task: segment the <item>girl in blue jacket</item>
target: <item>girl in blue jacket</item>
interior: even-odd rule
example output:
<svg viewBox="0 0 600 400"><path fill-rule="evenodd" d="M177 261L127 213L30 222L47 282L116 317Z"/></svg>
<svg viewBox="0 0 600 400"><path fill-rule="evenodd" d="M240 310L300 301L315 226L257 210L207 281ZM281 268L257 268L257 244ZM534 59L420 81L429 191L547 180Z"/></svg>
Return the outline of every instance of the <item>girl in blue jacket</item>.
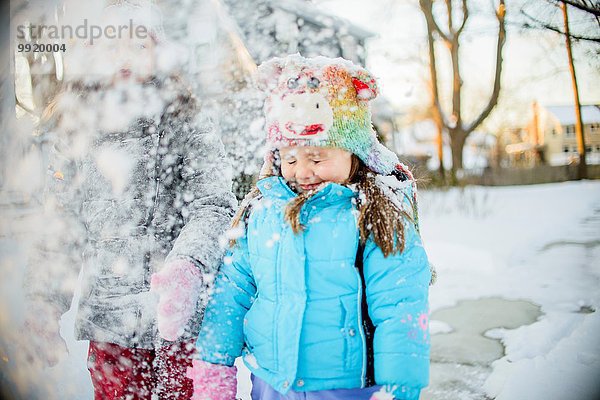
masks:
<svg viewBox="0 0 600 400"><path fill-rule="evenodd" d="M194 381L194 399L231 400L235 398L236 386L234 360L240 355L252 373L252 399L274 400L279 399L391 399L416 400L429 379L428 289L431 275L427 258L418 230L414 179L394 154L379 143L372 127L368 101L377 96L377 85L367 71L345 60L320 57L309 59L293 55L268 61L259 67L258 84L269 93L265 106L270 162L264 177L246 198L233 225L231 246L218 275L197 342L200 358L187 373Z"/></svg>

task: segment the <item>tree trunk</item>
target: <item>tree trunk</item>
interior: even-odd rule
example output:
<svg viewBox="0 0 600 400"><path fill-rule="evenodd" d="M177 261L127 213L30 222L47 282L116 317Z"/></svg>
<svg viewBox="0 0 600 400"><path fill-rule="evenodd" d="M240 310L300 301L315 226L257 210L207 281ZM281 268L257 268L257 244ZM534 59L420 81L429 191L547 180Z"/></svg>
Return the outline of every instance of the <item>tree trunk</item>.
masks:
<svg viewBox="0 0 600 400"><path fill-rule="evenodd" d="M431 8L433 4L427 0L422 0L420 4L423 11L426 16L427 28L430 75L430 88L431 104L432 118L436 128L436 147L439 164L438 171L440 181L443 185L445 182L445 171L443 159L443 138L444 122L439 101L439 97L437 77L437 71L435 51L435 41L433 36L434 28L434 22Z"/></svg>
<svg viewBox="0 0 600 400"><path fill-rule="evenodd" d="M443 123L439 117L433 119L436 127L436 147L439 164L438 171L440 181L441 185L445 183L445 170L443 158Z"/></svg>
<svg viewBox="0 0 600 400"><path fill-rule="evenodd" d="M578 179L587 179L587 174L586 155L585 140L583 130L583 126L579 96L574 63L572 53L571 42L569 34L569 28L568 19L567 4L562 3L561 6L563 12L565 32L565 38L569 65L573 89L575 105L576 124L575 127L577 142L579 156L578 175Z"/></svg>
<svg viewBox="0 0 600 400"><path fill-rule="evenodd" d="M455 127L449 131L451 139L452 167L452 178L455 182L457 177L457 172L463 169L463 150L468 134L463 128L459 127Z"/></svg>

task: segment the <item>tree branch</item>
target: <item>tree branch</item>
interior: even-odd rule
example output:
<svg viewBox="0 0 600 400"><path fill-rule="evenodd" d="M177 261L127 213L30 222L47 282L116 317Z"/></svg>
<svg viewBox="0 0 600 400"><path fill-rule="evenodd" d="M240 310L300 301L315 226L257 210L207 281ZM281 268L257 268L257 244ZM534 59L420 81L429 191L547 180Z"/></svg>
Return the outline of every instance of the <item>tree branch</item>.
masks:
<svg viewBox="0 0 600 400"><path fill-rule="evenodd" d="M452 0L445 0L447 11L447 18L448 34L449 38L450 38L454 39L455 35L455 32L453 26L452 4Z"/></svg>
<svg viewBox="0 0 600 400"><path fill-rule="evenodd" d="M486 119L497 103L500 91L501 77L503 62L502 52L506 39L506 28L505 23L506 9L504 0L500 0L500 1L496 15L499 27L498 38L496 50L496 61L494 83L492 93L487 105L481 113L469 126L465 128L465 132L467 135L475 129Z"/></svg>
<svg viewBox="0 0 600 400"><path fill-rule="evenodd" d="M459 50L460 44L460 34L462 29L457 30L449 29L453 32L449 49L451 57L452 71L452 107L451 124L454 126L447 126L448 130L454 134L455 128L462 129L462 104L461 100L462 90L462 80L460 70ZM466 0L462 0L463 12L463 16L467 9ZM453 12L450 8L448 12Z"/></svg>
<svg viewBox="0 0 600 400"><path fill-rule="evenodd" d="M428 46L430 65L431 94L434 116L441 124L445 125L443 111L439 99L439 95L437 77L437 73L435 51L435 42L433 37L433 33L435 29L433 25L433 19L429 17L432 16L431 10L432 2L429 0L421 0L419 1L422 11L426 18Z"/></svg>
<svg viewBox="0 0 600 400"><path fill-rule="evenodd" d="M600 16L600 3L594 4L590 6L585 3L580 2L573 0L555 0L555 1L570 5L578 9L592 14L596 16Z"/></svg>
<svg viewBox="0 0 600 400"><path fill-rule="evenodd" d="M435 19L433 15L433 0L419 0L419 4L425 16L428 23L431 26L432 32L436 32L447 44L450 40L449 36L441 30Z"/></svg>
<svg viewBox="0 0 600 400"><path fill-rule="evenodd" d="M468 18L469 17L469 13L467 4L467 0L462 0L462 4L463 18L462 22L459 28L456 33L457 36L461 36L460 35L464 29L465 26Z"/></svg>
<svg viewBox="0 0 600 400"><path fill-rule="evenodd" d="M522 14L529 19L538 25L539 28L545 29L553 31L562 35L566 35L567 33L559 28L542 21L530 15L523 10L520 10L521 14ZM590 41L593 42L600 43L600 37L595 37L583 36L570 33L569 34L570 37L576 40Z"/></svg>

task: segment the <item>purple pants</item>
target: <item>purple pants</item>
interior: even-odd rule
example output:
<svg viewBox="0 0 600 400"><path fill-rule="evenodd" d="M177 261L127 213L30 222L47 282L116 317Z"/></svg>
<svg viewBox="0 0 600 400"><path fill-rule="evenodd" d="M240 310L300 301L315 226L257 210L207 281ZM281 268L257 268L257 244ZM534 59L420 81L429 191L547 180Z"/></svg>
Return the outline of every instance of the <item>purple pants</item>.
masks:
<svg viewBox="0 0 600 400"><path fill-rule="evenodd" d="M252 382L252 387L251 396L252 400L369 400L371 396L381 388L381 386L375 386L367 388L345 389L324 390L320 391L302 392L289 391L286 395L282 395L265 382L252 374L251 378Z"/></svg>

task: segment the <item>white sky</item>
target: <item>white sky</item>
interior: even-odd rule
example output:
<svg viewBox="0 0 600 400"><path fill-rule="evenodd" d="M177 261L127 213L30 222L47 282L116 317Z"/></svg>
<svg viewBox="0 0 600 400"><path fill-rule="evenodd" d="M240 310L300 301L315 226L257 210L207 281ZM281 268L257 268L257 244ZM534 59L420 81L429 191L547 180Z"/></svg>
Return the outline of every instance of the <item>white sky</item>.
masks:
<svg viewBox="0 0 600 400"><path fill-rule="evenodd" d="M322 9L346 19L379 35L369 40L367 66L379 79L382 93L394 104L402 108L424 101L428 97L422 82L429 77L424 18L420 11L416 0L380 0L369 3L359 0L321 0L316 3ZM516 115L524 108L529 111L531 101L536 100L545 105L574 104L565 46L563 38L556 33L538 31L519 32L515 27L508 26L508 39L504 49L503 90L501 94L502 108ZM493 16L485 19L472 10L462 46L462 74L466 90L477 95L463 98L466 109L479 110L487 99L491 90L495 55L497 25ZM576 50L576 64L581 103L586 104L600 103L600 73L597 60L595 69L591 65L590 56ZM513 18L519 13L519 0L507 0L507 14ZM490 5L498 1L479 1L471 2L489 14ZM450 68L440 68L447 76ZM474 97L478 100L470 102Z"/></svg>

